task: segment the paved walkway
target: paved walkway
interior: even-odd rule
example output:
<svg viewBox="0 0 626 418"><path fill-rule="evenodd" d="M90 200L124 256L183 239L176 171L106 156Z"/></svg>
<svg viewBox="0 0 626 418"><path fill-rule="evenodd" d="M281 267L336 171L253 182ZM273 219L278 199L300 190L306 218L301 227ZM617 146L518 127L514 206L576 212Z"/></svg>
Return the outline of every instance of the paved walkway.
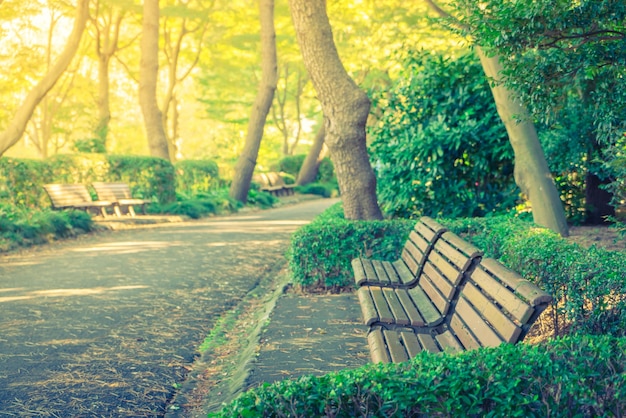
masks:
<svg viewBox="0 0 626 418"><path fill-rule="evenodd" d="M101 234L0 258L0 416L41 417L84 417L163 416L176 391L183 383L197 355L196 350L223 313L255 289L264 276L276 273L286 263L283 256L291 233L334 202L330 200L316 200L282 208L227 217Z"/></svg>

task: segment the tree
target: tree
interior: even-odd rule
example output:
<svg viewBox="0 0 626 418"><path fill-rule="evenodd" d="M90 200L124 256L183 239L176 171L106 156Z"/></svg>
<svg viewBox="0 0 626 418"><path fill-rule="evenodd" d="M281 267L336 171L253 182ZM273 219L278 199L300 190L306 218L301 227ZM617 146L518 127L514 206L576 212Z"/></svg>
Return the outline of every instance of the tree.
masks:
<svg viewBox="0 0 626 418"><path fill-rule="evenodd" d="M496 54L487 55L483 51L479 43L475 47L486 75L492 80L491 87L498 113L507 130L508 135L515 154L515 179L517 184L530 201L534 220L538 225L544 226L564 236L568 236L568 228L562 203L546 161L544 152L539 142L536 129L527 110L521 103L517 94L502 83L502 74L501 57ZM465 27L465 24L442 9L432 0L425 0L434 11L457 27Z"/></svg>
<svg viewBox="0 0 626 418"><path fill-rule="evenodd" d="M244 203L246 202L257 158L267 116L271 107L277 82L277 60L274 24L274 0L259 0L259 8L261 28L260 32L261 38L261 78L256 99L252 108L244 147L235 167L235 170L229 193L231 197Z"/></svg>
<svg viewBox="0 0 626 418"><path fill-rule="evenodd" d="M318 130L313 143L301 167L296 180L296 184L300 185L304 185L315 181L318 173L319 165L322 159L325 140L325 133L324 124L318 129Z"/></svg>
<svg viewBox="0 0 626 418"><path fill-rule="evenodd" d="M40 81L28 94L14 115L6 129L0 133L0 157L21 138L32 115L39 103L54 86L70 64L75 54L79 47L81 38L85 28L88 17L88 8L89 0L79 0L76 9L76 15L73 28L68 38L66 45L64 49L55 62Z"/></svg>
<svg viewBox="0 0 626 418"><path fill-rule="evenodd" d="M94 130L95 138L98 140L100 149L106 149L106 145L111 117L110 98L110 64L111 60L118 49L118 45L121 27L121 23L124 17L125 11L114 5L108 5L102 0L96 0L94 6L94 14L91 19L95 42L95 46L98 63L98 95L96 101L98 113L98 121Z"/></svg>
<svg viewBox="0 0 626 418"><path fill-rule="evenodd" d="M144 0L143 11L139 91L139 100L144 120L144 124L151 155L165 159L170 160L168 145L162 121L162 113L158 105L156 92L158 72L159 18L160 13L158 0Z"/></svg>
<svg viewBox="0 0 626 418"><path fill-rule="evenodd" d="M366 134L365 130L370 104L368 97L355 83L347 73L339 57L333 38L332 31L328 18L325 0L313 0L309 1L289 0L291 12L304 63L321 102L325 120L326 142L335 168L344 206L344 214L347 219L381 219L382 215L376 197L376 179L370 164L366 146Z"/></svg>

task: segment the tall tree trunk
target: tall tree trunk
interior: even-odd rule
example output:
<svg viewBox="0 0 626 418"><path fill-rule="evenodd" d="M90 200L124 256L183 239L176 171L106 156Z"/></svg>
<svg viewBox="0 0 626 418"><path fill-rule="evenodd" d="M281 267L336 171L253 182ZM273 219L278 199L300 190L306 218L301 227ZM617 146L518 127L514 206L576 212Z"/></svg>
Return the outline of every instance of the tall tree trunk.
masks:
<svg viewBox="0 0 626 418"><path fill-rule="evenodd" d="M321 160L320 156L323 150L325 139L325 130L323 124L319 129L315 137L313 144L308 153L300 169L296 182L297 185L304 185L313 182L317 177L319 165Z"/></svg>
<svg viewBox="0 0 626 418"><path fill-rule="evenodd" d="M143 116L150 152L152 156L170 160L168 144L163 125L162 113L158 105L156 92L158 71L159 11L159 0L144 0L142 30L140 71L139 90L139 101Z"/></svg>
<svg viewBox="0 0 626 418"><path fill-rule="evenodd" d="M233 179L229 193L232 198L245 203L247 199L264 129L266 119L271 107L277 84L277 58L274 23L274 0L259 0L259 5L261 29L261 78L258 92L252 108L244 147L236 165Z"/></svg>
<svg viewBox="0 0 626 418"><path fill-rule="evenodd" d="M501 79L502 66L498 55L489 57L484 53L480 47L476 47L485 74L495 82L491 88L495 101L498 113L506 128L515 156L515 181L522 191L528 198L532 207L533 219L537 224L548 228L566 237L569 233L562 202L548 167L543 150L539 142L536 130L525 107L521 105L515 93L504 86Z"/></svg>
<svg viewBox="0 0 626 418"><path fill-rule="evenodd" d="M100 141L105 148L108 135L109 125L111 117L110 107L109 80L109 67L110 57L102 55L98 57L98 96L96 101L98 110L98 122L95 129L95 137Z"/></svg>
<svg viewBox="0 0 626 418"><path fill-rule="evenodd" d="M326 143L329 148L335 168L344 206L344 214L347 219L382 219L382 214L377 202L376 193L376 180L367 154L365 128L370 106L370 102L366 94L360 90L347 73L341 61L336 48L326 10L326 0L289 0L291 12L304 63L319 97L325 118Z"/></svg>
<svg viewBox="0 0 626 418"><path fill-rule="evenodd" d="M22 104L17 110L13 118L10 122L5 131L0 133L0 157L11 147L17 143L22 136L31 117L36 107L46 95L54 86L70 64L79 46L81 38L85 28L88 17L88 6L89 0L79 0L77 6L74 26L64 49L55 63L51 66L46 74L43 78L29 93Z"/></svg>

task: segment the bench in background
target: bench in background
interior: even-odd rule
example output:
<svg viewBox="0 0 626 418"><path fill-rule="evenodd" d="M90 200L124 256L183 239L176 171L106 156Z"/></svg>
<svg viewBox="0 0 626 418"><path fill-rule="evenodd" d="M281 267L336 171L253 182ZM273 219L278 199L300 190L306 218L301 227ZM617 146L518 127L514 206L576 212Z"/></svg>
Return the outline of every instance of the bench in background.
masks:
<svg viewBox="0 0 626 418"><path fill-rule="evenodd" d="M92 185L99 199L113 202L115 212L118 216L122 216L122 212L126 212L133 217L137 216L133 206L137 206L141 208L143 214L146 214L145 206L152 202L149 200L133 198L128 184L120 182L114 182L110 183L104 182L94 182Z"/></svg>
<svg viewBox="0 0 626 418"><path fill-rule="evenodd" d="M286 184L284 180L280 174L275 172L271 172L269 173L259 173L255 174L253 179L260 184L260 190L265 191L276 196L293 195L295 192L294 187L295 189L295 184Z"/></svg>
<svg viewBox="0 0 626 418"><path fill-rule="evenodd" d="M87 211L96 210L105 218L107 215L106 208L114 208L114 202L106 200L93 200L85 184L46 184L43 187L51 201L53 209L59 210L64 209L78 209Z"/></svg>

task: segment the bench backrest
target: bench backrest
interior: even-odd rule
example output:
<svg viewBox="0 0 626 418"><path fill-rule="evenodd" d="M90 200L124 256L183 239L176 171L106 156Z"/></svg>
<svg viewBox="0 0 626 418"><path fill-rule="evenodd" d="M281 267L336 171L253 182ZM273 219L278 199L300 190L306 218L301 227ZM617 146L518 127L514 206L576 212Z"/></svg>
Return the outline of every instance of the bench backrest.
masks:
<svg viewBox="0 0 626 418"><path fill-rule="evenodd" d="M416 281L421 272L427 256L436 241L447 229L435 221L431 218L424 216L416 223L414 228L410 233L407 241L402 249L400 262L393 263L396 270L401 277L413 277Z"/></svg>
<svg viewBox="0 0 626 418"><path fill-rule="evenodd" d="M442 234L440 238L436 240L424 263L423 268L418 280L419 286L433 303L442 315L446 315L452 302L456 296L458 288L479 260L483 253L476 247L462 239L454 233L447 231Z"/></svg>
<svg viewBox="0 0 626 418"><path fill-rule="evenodd" d="M278 173L274 172L271 172L266 174L267 177L269 182L272 186L284 186L285 184L284 180Z"/></svg>
<svg viewBox="0 0 626 418"><path fill-rule="evenodd" d="M47 184L43 186L52 203L53 207L57 208L70 207L74 205L79 205L92 202L92 198L85 184Z"/></svg>
<svg viewBox="0 0 626 418"><path fill-rule="evenodd" d="M125 183L117 182L113 183L101 182L93 182L92 185L97 194L99 199L109 201L115 201L121 199L128 199L132 198L129 185Z"/></svg>
<svg viewBox="0 0 626 418"><path fill-rule="evenodd" d="M270 186L270 182L265 173L255 173L253 177L253 180L258 183L261 187L265 187Z"/></svg>
<svg viewBox="0 0 626 418"><path fill-rule="evenodd" d="M494 259L484 258L473 271L461 291L449 321L449 328L466 350L485 346L497 346L504 342L515 343L522 340L540 314L552 302L552 297L532 283L510 270Z"/></svg>

